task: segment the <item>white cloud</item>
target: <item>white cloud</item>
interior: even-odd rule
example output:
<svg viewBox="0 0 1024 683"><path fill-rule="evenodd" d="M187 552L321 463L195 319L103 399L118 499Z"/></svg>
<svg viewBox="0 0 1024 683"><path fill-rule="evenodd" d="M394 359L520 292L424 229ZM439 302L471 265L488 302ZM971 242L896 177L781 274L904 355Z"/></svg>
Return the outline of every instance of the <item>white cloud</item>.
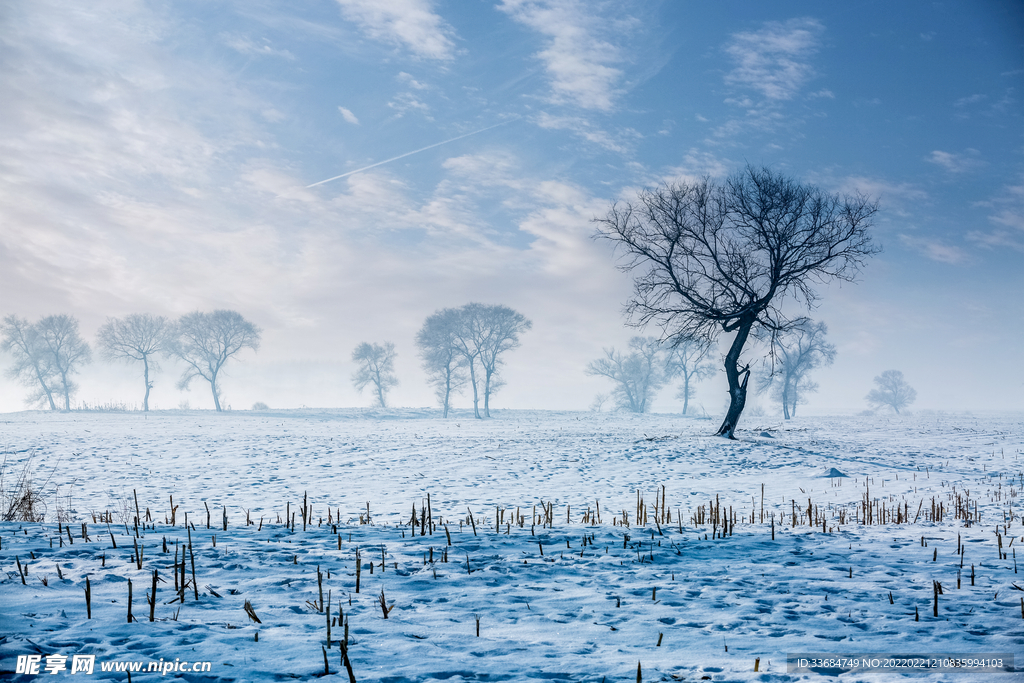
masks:
<svg viewBox="0 0 1024 683"><path fill-rule="evenodd" d="M987 96L983 94L975 94L958 99L954 103L954 107L962 107L980 102L987 98Z"/></svg>
<svg viewBox="0 0 1024 683"><path fill-rule="evenodd" d="M977 168L985 164L980 158L980 153L974 149L968 149L962 154L950 153L938 150L933 151L925 160L941 167L951 173L963 173Z"/></svg>
<svg viewBox="0 0 1024 683"><path fill-rule="evenodd" d="M431 89L429 85L420 82L406 72L400 72L398 75L398 80L410 87L417 90L424 90Z"/></svg>
<svg viewBox="0 0 1024 683"><path fill-rule="evenodd" d="M922 202L928 199L927 192L910 183L896 183L882 179L859 176L849 176L828 184L835 186L838 191L849 194L855 194L860 193L881 201L896 201L902 203Z"/></svg>
<svg viewBox="0 0 1024 683"><path fill-rule="evenodd" d="M338 105L338 109L342 116L345 121L351 124L355 125L359 125L359 121L357 117L353 113L353 112L346 108Z"/></svg>
<svg viewBox="0 0 1024 683"><path fill-rule="evenodd" d="M955 245L951 245L940 239L914 236L901 234L900 239L903 244L927 257L931 260L952 265L958 265L966 263L971 260L967 251Z"/></svg>
<svg viewBox="0 0 1024 683"><path fill-rule="evenodd" d="M989 231L976 230L968 233L967 238L973 242L987 248L1003 249L1008 248L1024 253L1024 183L1005 187L997 196L983 204L994 210L987 218L998 227Z"/></svg>
<svg viewBox="0 0 1024 683"><path fill-rule="evenodd" d="M609 111L614 108L616 99L622 92L620 84L624 72L614 66L624 60L619 47L605 39L602 35L627 33L635 24L631 18L619 19L615 21L600 18L595 14L596 5L575 0L504 0L499 8L514 19L543 35L547 40L547 46L536 56L543 62L551 84L552 91L549 101L559 104L570 104L589 110Z"/></svg>
<svg viewBox="0 0 1024 683"><path fill-rule="evenodd" d="M791 99L814 74L814 69L807 60L817 52L824 26L814 18L799 18L783 22L768 22L759 30L734 34L725 50L738 65L725 76L726 83L756 90L770 101Z"/></svg>
<svg viewBox="0 0 1024 683"><path fill-rule="evenodd" d="M623 137L635 139L640 135L633 129L625 129L618 138L594 125L582 117L564 116L554 116L542 111L534 120L542 128L557 130L566 130L591 143L608 150L622 154L628 153L631 148L626 142L622 140Z"/></svg>
<svg viewBox="0 0 1024 683"><path fill-rule="evenodd" d="M388 106L396 111L398 118L411 111L417 111L425 115L430 119L429 115L430 109L428 105L421 101L412 92L404 92L396 95L393 99L388 102Z"/></svg>
<svg viewBox="0 0 1024 683"><path fill-rule="evenodd" d="M702 152L692 147L684 156L682 163L669 169L661 180L668 181L680 181L693 182L706 175L716 179L724 179L735 165L727 159L720 158L708 152Z"/></svg>
<svg viewBox="0 0 1024 683"><path fill-rule="evenodd" d="M225 44L240 53L251 56L267 56L278 57L293 61L295 57L291 52L286 49L275 49L265 40L259 44L248 37L235 35L223 34L221 37Z"/></svg>
<svg viewBox="0 0 1024 683"><path fill-rule="evenodd" d="M402 45L418 57L439 60L451 60L454 55L453 30L432 8L431 3L426 0L337 0L346 19L355 23L369 36L374 39Z"/></svg>

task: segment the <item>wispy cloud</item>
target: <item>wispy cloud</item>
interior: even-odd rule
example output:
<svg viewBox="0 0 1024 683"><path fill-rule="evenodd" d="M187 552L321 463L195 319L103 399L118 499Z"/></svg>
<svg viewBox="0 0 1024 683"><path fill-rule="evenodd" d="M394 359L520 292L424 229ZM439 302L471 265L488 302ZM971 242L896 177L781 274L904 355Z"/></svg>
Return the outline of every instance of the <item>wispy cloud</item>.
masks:
<svg viewBox="0 0 1024 683"><path fill-rule="evenodd" d="M295 57L291 52L286 49L280 49L272 47L268 41L257 42L248 37L236 35L222 34L221 37L225 44L242 54L250 56L265 56L278 57L293 61Z"/></svg>
<svg viewBox="0 0 1024 683"><path fill-rule="evenodd" d="M588 110L609 111L613 109L617 98L621 93L622 70L615 66L623 61L621 49L606 38L608 34L628 33L636 24L630 17L604 21L595 14L596 5L575 0L504 0L498 8L516 20L543 35L547 42L545 48L535 55L543 62L551 84L550 102L561 104L571 104Z"/></svg>
<svg viewBox="0 0 1024 683"><path fill-rule="evenodd" d="M760 30L734 34L724 50L737 65L725 77L726 83L755 90L770 101L791 99L815 73L808 59L817 52L824 26L814 18L797 18L784 22L766 22Z"/></svg>
<svg viewBox="0 0 1024 683"><path fill-rule="evenodd" d="M971 260L967 251L960 247L950 244L943 240L935 238L913 236L905 234L900 234L900 241L906 246L934 261L954 265L964 264Z"/></svg>
<svg viewBox="0 0 1024 683"><path fill-rule="evenodd" d="M338 106L338 109L342 116L345 121L351 124L356 125L360 123L358 119L352 111L342 106Z"/></svg>
<svg viewBox="0 0 1024 683"><path fill-rule="evenodd" d="M337 0L346 19L357 24L365 34L374 39L403 46L418 57L439 60L451 60L454 55L453 29L433 10L430 1L424 0Z"/></svg>
<svg viewBox="0 0 1024 683"><path fill-rule="evenodd" d="M991 230L976 230L968 233L968 239L986 248L1008 248L1024 253L1024 181L1020 184L1005 187L1000 194L984 204L993 212L988 215L989 221L997 226Z"/></svg>
<svg viewBox="0 0 1024 683"><path fill-rule="evenodd" d="M928 199L927 192L913 184L905 182L894 182L883 179L860 176L848 176L830 184L840 191L849 194L863 194L884 201L917 202Z"/></svg>
<svg viewBox="0 0 1024 683"><path fill-rule="evenodd" d="M835 192L851 195L864 195L873 200L877 200L883 212L906 218L919 212L923 204L930 202L930 197L927 191L914 183L894 181L886 178L855 175L838 177L827 174L810 173L807 177L809 181Z"/></svg>
<svg viewBox="0 0 1024 683"><path fill-rule="evenodd" d="M625 154L631 151L630 141L639 138L640 134L632 129L625 129L616 136L596 126L586 119L581 117L567 116L556 116L543 112L535 118L535 122L542 128L568 131L588 142L610 151Z"/></svg>
<svg viewBox="0 0 1024 683"><path fill-rule="evenodd" d="M397 112L397 118L409 112L415 111L420 113L427 117L428 121L433 119L429 116L430 111L430 107L419 99L411 92L405 92L395 95L386 105Z"/></svg>
<svg viewBox="0 0 1024 683"><path fill-rule="evenodd" d="M954 107L962 107L980 102L986 99L986 95L977 93L972 95L957 99L954 103Z"/></svg>
<svg viewBox="0 0 1024 683"><path fill-rule="evenodd" d="M400 72L397 77L400 82L413 89L420 90L426 90L430 89L430 86L419 81L409 74L405 72Z"/></svg>
<svg viewBox="0 0 1024 683"><path fill-rule="evenodd" d="M962 173L976 169L986 164L980 157L980 151L968 148L963 154L951 153L938 150L933 151L925 160L942 168L951 173Z"/></svg>

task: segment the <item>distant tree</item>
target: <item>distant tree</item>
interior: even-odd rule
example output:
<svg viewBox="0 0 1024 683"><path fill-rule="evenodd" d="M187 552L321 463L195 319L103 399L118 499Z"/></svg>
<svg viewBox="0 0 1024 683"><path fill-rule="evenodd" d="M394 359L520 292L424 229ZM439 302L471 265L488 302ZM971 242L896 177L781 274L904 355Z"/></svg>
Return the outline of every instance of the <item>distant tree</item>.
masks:
<svg viewBox="0 0 1024 683"><path fill-rule="evenodd" d="M773 396L782 403L784 419L790 419L796 415L796 406L804 400L804 394L815 392L819 386L809 379L809 373L816 368L831 365L836 358L836 349L834 345L826 341L827 327L823 322L806 321L783 334L777 335L773 354L776 361L772 372L762 377L758 387L763 391L771 391Z"/></svg>
<svg viewBox="0 0 1024 683"><path fill-rule="evenodd" d="M865 398L873 407L888 407L893 409L899 415L900 409L908 406L916 400L917 393L906 381L901 371L893 370L888 370L873 379L876 386Z"/></svg>
<svg viewBox="0 0 1024 683"><path fill-rule="evenodd" d="M532 327L532 323L521 314L506 306L496 305L484 307L478 329L482 336L479 356L484 375L484 415L490 418L489 405L490 396L505 384L498 374L498 370L504 363L501 355L520 346L519 335Z"/></svg>
<svg viewBox="0 0 1024 683"><path fill-rule="evenodd" d="M168 345L168 336L172 327L166 318L149 314L131 314L122 319L111 318L97 331L97 340L104 358L111 361L139 362L143 363L145 388L144 403L144 411L150 410L148 401L153 384L150 379L150 371L158 371L157 354L164 353Z"/></svg>
<svg viewBox="0 0 1024 683"><path fill-rule="evenodd" d="M216 410L222 411L220 399L221 393L219 381L221 372L228 360L247 348L257 351L260 345L262 329L246 320L238 312L227 310L216 310L210 313L197 311L182 316L174 325L167 344L166 353L182 360L187 366L178 384L179 389L186 389L194 378L199 377L209 382Z"/></svg>
<svg viewBox="0 0 1024 683"><path fill-rule="evenodd" d="M458 326L453 341L456 350L461 354L469 372L469 380L473 390L474 417L481 419L479 407L478 363L482 374L484 401L484 416L489 417L489 398L503 383L497 374L503 362L500 355L519 346L519 334L531 328L532 323L519 313L505 306L470 303L458 309Z"/></svg>
<svg viewBox="0 0 1024 683"><path fill-rule="evenodd" d="M357 370L353 375L352 380L355 386L360 392L368 385L373 385L379 407L387 408L386 395L388 391L399 383L394 373L395 345L389 341L382 344L372 344L364 342L359 345L352 354L352 361L358 364Z"/></svg>
<svg viewBox="0 0 1024 683"><path fill-rule="evenodd" d="M63 395L65 412L71 410L71 396L77 392L79 386L70 378L78 372L80 366L91 361L91 350L88 344L80 337L78 320L70 315L62 314L44 317L35 325L40 343L47 352L54 371L55 379L59 382L58 389Z"/></svg>
<svg viewBox="0 0 1024 683"><path fill-rule="evenodd" d="M461 321L460 312L455 309L444 309L431 314L417 334L416 341L424 369L427 373L429 383L433 386L439 403L442 409L442 416L447 419L451 406L451 399L467 382L467 362L464 355L455 347Z"/></svg>
<svg viewBox="0 0 1024 683"><path fill-rule="evenodd" d="M635 336L629 342L630 353L626 355L616 352L614 348L605 349L605 357L588 363L585 374L606 377L615 383L612 392L612 397L619 409L637 413L646 413L658 389L664 385L665 377L663 370L664 364L659 356L661 351L660 343L655 337L643 337Z"/></svg>
<svg viewBox="0 0 1024 683"><path fill-rule="evenodd" d="M711 363L705 362L710 350L707 345L693 339L682 337L666 350L665 359L665 376L668 381L677 377L683 380L676 397L684 401L682 414L687 416L689 399L694 396L696 383L714 375L715 369Z"/></svg>
<svg viewBox="0 0 1024 683"><path fill-rule="evenodd" d="M6 371L8 376L33 389L27 400L28 405L48 405L54 412L58 409L53 396L55 391L54 382L57 373L51 358L38 333L38 329L26 320L13 315L7 315L0 326L3 337L0 348L12 355L15 364Z"/></svg>
<svg viewBox="0 0 1024 683"><path fill-rule="evenodd" d="M866 198L835 195L794 181L765 168L748 168L719 185L708 178L641 191L635 204L614 205L605 218L598 220L598 235L620 244L627 255L621 269L634 272L634 294L627 307L634 326L659 325L669 339L686 336L712 344L722 332L734 334L724 362L731 403L717 434L732 439L745 404L750 365L741 363L741 355L750 336L770 337L787 330L802 320L789 318L787 301L793 299L810 307L816 298L814 285L836 279L851 281L866 258L877 252L867 231L878 206Z"/></svg>

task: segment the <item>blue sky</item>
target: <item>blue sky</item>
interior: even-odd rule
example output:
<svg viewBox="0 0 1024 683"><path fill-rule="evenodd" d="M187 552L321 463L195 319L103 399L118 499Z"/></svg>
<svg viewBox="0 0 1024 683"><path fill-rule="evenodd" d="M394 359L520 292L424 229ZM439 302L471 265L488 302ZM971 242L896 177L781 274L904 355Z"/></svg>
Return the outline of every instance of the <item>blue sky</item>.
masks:
<svg viewBox="0 0 1024 683"><path fill-rule="evenodd" d="M351 389L349 356L359 341L395 341L399 354L398 406L432 402L412 345L415 332L433 310L474 301L510 304L535 323L509 362L497 406L584 409L607 386L582 371L606 346L623 346L631 335L620 313L630 289L607 244L592 241L593 219L646 185L707 174L722 178L749 163L762 164L834 192L866 192L881 202L875 233L885 250L865 268L858 284L827 288L813 317L827 322L840 353L807 411L861 410L873 375L900 368L919 392L918 409L1024 409L1024 371L1019 361L1024 324L1024 8L1013 2L900 3L464 2L342 0L148 3L98 0L85 5L14 0L0 14L0 313L31 317L66 311L78 316L89 340L106 317L146 311L173 317L196 309L233 308L264 328L264 347L235 364L224 384L225 400L238 409L260 400L277 407L366 405L371 400ZM139 401L134 370L96 362L82 373L80 398L90 402ZM167 363L151 398L158 407L212 404L201 387L174 389L175 366ZM712 414L725 405L723 377L702 384L698 400ZM22 409L22 389L4 380L0 410ZM461 138L318 186L313 184L453 138ZM679 405L666 389L655 407L671 411Z"/></svg>

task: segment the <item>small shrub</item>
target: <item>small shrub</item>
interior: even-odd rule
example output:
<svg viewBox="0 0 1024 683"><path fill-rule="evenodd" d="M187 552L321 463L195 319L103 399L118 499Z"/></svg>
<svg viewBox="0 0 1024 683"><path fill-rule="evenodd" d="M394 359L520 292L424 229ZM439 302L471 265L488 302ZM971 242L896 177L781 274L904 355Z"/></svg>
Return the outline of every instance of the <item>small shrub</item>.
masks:
<svg viewBox="0 0 1024 683"><path fill-rule="evenodd" d="M263 402L258 401L253 404L251 411L265 411L269 410L269 406Z"/></svg>
<svg viewBox="0 0 1024 683"><path fill-rule="evenodd" d="M0 521L42 522L45 518L46 508L40 489L34 487L30 474L31 458L25 462L21 472L13 477L13 482L4 476L8 473L6 454L0 468Z"/></svg>

